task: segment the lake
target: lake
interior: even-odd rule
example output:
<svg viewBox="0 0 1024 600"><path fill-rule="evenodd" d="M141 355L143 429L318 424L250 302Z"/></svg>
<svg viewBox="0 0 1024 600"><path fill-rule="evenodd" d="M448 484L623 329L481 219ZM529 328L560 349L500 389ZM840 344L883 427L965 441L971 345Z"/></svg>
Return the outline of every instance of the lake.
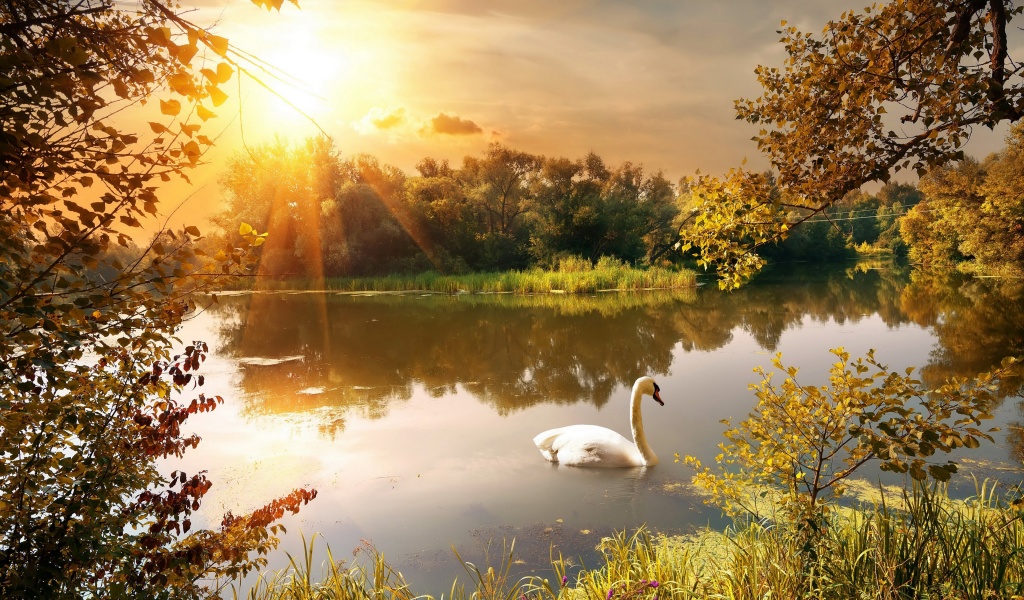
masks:
<svg viewBox="0 0 1024 600"><path fill-rule="evenodd" d="M301 554L301 537L317 534L318 562L328 542L336 557L350 559L352 550L370 542L409 579L414 593L447 593L454 576L466 579L451 550L479 565L501 557L503 544L515 539L518 572L547 575L551 548L585 567L600 564L594 548L602 536L643 525L672 535L726 523L717 509L706 507L689 484L691 470L673 461L675 452L713 463L726 418L741 421L754 405L755 366L771 367L771 358L781 351L785 364L799 366L803 384L822 384L834 357L828 349L843 345L855 358L873 347L879 360L893 368L916 367L927 385L989 369L1005 355L1024 355L1024 285L1018 281L926 276L901 267L864 266L773 269L742 290L721 293L712 283L693 290L565 296L362 294L288 292L228 294L188 323L180 338L210 343L206 392L222 395L227 402L211 415L197 415L189 425L204 441L174 468L207 469L214 484L198 516L215 527L224 511L246 512L301 485L317 488L318 498L288 519L281 550ZM582 469L556 466L542 459L531 438L547 428L580 423L603 425L629 436L628 403L632 382L643 373L656 378L665 406L644 399L646 435L662 462L651 469ZM996 442L959 456L966 472L1013 482L1021 480L1021 381L1007 381L995 413ZM969 493L974 484L963 473L954 480L958 493ZM286 564L281 551L270 560L274 568ZM903 482L890 474L883 482Z"/></svg>

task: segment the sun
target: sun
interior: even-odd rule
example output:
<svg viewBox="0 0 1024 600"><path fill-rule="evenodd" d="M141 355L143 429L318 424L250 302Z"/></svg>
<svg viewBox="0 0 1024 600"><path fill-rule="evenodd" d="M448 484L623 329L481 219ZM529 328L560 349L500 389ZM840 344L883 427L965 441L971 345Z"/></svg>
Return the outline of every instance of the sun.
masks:
<svg viewBox="0 0 1024 600"><path fill-rule="evenodd" d="M253 76L263 83L253 86L251 94L252 102L259 113L260 129L269 131L294 133L296 128L316 130L312 121L322 121L337 105L335 93L350 76L352 64L344 45L325 41L318 31L316 24L307 20L289 23L282 35L258 50Z"/></svg>

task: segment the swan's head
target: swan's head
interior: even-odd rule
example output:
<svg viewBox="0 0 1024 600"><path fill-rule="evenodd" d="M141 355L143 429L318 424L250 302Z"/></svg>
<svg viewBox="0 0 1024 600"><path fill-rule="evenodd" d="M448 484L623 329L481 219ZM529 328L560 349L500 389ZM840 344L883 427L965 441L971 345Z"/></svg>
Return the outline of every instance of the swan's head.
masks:
<svg viewBox="0 0 1024 600"><path fill-rule="evenodd" d="M659 405L664 406L664 403L660 396L660 388L651 377L644 376L638 379L635 384L642 394L652 396Z"/></svg>

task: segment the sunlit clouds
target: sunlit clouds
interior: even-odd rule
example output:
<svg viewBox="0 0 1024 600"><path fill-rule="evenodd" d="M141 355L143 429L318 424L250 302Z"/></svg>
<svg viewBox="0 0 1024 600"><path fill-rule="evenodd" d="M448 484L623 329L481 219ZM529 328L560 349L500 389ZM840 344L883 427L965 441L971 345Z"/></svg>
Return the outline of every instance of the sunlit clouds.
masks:
<svg viewBox="0 0 1024 600"><path fill-rule="evenodd" d="M482 128L473 121L445 113L441 113L431 119L428 126L426 126L420 131L425 135L437 134L448 135L471 135L484 133Z"/></svg>
<svg viewBox="0 0 1024 600"><path fill-rule="evenodd" d="M757 128L736 119L732 101L761 93L753 71L758 64L780 65L785 56L776 31L784 19L814 33L851 6L844 0L736 0L732 2L587 0L550 2L527 0L302 0L300 10L287 3L280 12L260 10L248 0L202 0L194 17L261 61L250 75L242 74L228 106L218 111L234 129L220 141L218 152L226 155L243 147L282 136L297 141L324 131L344 155L366 153L408 172L425 156L460 164L465 156L480 155L493 140L529 153L576 158L593 151L612 164L630 160L674 179L696 172L722 173L748 159L747 168L767 168L767 163L750 139ZM283 100L254 82L256 76L273 89ZM992 150L1001 144L1001 134L993 136ZM223 159L211 155L211 169Z"/></svg>
<svg viewBox="0 0 1024 600"><path fill-rule="evenodd" d="M398 129L407 122L407 110L403 107L385 109L377 107L373 107L362 119L353 124L354 128L364 134L372 134L378 131L394 130Z"/></svg>
<svg viewBox="0 0 1024 600"><path fill-rule="evenodd" d="M443 112L428 118L413 118L405 107L382 108L374 107L360 119L352 124L353 129L364 135L389 134L395 141L414 136L426 137L447 135L454 136L470 136L484 134L483 128L471 119Z"/></svg>

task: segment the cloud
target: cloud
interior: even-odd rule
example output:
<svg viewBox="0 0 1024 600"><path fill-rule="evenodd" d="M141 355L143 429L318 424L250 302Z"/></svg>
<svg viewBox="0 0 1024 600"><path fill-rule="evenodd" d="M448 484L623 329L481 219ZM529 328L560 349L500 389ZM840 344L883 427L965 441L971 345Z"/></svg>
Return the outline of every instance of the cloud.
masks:
<svg viewBox="0 0 1024 600"><path fill-rule="evenodd" d="M421 134L471 135L483 133L483 129L473 121L468 119L464 119L456 115L450 115L446 113L440 113L431 119L430 122L421 129Z"/></svg>
<svg viewBox="0 0 1024 600"><path fill-rule="evenodd" d="M374 107L360 120L353 124L354 128L358 131L365 134L377 131L384 131L397 129L406 122L406 115L407 111L404 107L400 107L385 109L378 107Z"/></svg>

